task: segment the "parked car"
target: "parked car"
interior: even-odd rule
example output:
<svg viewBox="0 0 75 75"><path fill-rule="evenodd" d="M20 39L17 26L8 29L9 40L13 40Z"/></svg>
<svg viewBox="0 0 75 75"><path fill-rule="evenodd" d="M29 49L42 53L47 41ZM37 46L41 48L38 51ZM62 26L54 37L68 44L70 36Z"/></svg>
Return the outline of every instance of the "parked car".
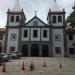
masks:
<svg viewBox="0 0 75 75"><path fill-rule="evenodd" d="M16 53L19 58L22 57L22 53L20 52L15 52L14 51L15 55Z"/></svg>
<svg viewBox="0 0 75 75"><path fill-rule="evenodd" d="M11 59L13 58L13 54L9 53L7 54L10 60Z"/></svg>
<svg viewBox="0 0 75 75"><path fill-rule="evenodd" d="M3 63L3 59L1 55L0 56L0 64Z"/></svg>
<svg viewBox="0 0 75 75"><path fill-rule="evenodd" d="M16 53L9 53L7 54L10 59L16 59L21 57Z"/></svg>
<svg viewBox="0 0 75 75"><path fill-rule="evenodd" d="M0 53L0 57L1 55L3 59L3 61L9 61L9 59L8 55L4 53Z"/></svg>

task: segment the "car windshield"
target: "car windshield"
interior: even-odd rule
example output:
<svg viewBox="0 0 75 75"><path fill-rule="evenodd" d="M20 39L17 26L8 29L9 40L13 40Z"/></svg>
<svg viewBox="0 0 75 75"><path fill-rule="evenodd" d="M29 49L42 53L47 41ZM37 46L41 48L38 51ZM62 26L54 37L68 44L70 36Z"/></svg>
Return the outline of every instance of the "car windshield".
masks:
<svg viewBox="0 0 75 75"><path fill-rule="evenodd" d="M13 55L11 54L6 54L9 55Z"/></svg>

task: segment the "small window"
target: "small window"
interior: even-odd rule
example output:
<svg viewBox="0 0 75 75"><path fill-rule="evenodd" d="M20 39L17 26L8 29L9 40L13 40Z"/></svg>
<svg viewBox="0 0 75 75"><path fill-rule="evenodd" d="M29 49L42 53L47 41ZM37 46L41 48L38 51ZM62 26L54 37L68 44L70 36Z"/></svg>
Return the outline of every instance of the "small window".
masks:
<svg viewBox="0 0 75 75"><path fill-rule="evenodd" d="M0 47L2 47L2 43L0 43Z"/></svg>
<svg viewBox="0 0 75 75"><path fill-rule="evenodd" d="M33 37L36 38L37 38L38 34L38 30L33 30Z"/></svg>
<svg viewBox="0 0 75 75"><path fill-rule="evenodd" d="M62 22L62 16L58 16L58 22Z"/></svg>
<svg viewBox="0 0 75 75"><path fill-rule="evenodd" d="M10 47L10 52L15 52L15 47Z"/></svg>
<svg viewBox="0 0 75 75"><path fill-rule="evenodd" d="M33 21L33 25L36 26L38 26L38 21Z"/></svg>
<svg viewBox="0 0 75 75"><path fill-rule="evenodd" d="M24 30L24 37L28 37L28 30Z"/></svg>
<svg viewBox="0 0 75 75"><path fill-rule="evenodd" d="M11 16L11 17L10 21L13 22L14 22L14 16Z"/></svg>
<svg viewBox="0 0 75 75"><path fill-rule="evenodd" d="M43 37L46 38L47 36L47 30L43 30Z"/></svg>
<svg viewBox="0 0 75 75"><path fill-rule="evenodd" d="M53 16L53 23L56 23L56 16Z"/></svg>
<svg viewBox="0 0 75 75"><path fill-rule="evenodd" d="M0 47L2 44L3 43L0 43Z"/></svg>
<svg viewBox="0 0 75 75"><path fill-rule="evenodd" d="M69 54L73 54L71 55L75 54L75 52L74 48L69 48Z"/></svg>
<svg viewBox="0 0 75 75"><path fill-rule="evenodd" d="M19 22L19 16L16 16L16 22Z"/></svg>
<svg viewBox="0 0 75 75"><path fill-rule="evenodd" d="M3 40L3 34L0 34L0 40Z"/></svg>
<svg viewBox="0 0 75 75"><path fill-rule="evenodd" d="M16 40L16 34L11 34L11 39L12 41Z"/></svg>
<svg viewBox="0 0 75 75"><path fill-rule="evenodd" d="M55 47L55 54L61 54L61 48L59 47Z"/></svg>
<svg viewBox="0 0 75 75"><path fill-rule="evenodd" d="M60 40L60 35L58 34L56 35L55 36L55 41L60 41L61 39Z"/></svg>
<svg viewBox="0 0 75 75"><path fill-rule="evenodd" d="M69 34L69 40L73 40L73 35L71 34Z"/></svg>

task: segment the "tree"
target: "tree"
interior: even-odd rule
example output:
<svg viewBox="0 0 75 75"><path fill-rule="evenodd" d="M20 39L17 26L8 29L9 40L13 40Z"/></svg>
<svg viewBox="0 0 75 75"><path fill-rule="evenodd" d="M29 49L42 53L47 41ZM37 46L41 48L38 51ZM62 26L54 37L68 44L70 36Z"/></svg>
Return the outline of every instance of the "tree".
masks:
<svg viewBox="0 0 75 75"><path fill-rule="evenodd" d="M68 23L73 23L71 22L75 23L75 3L74 1L74 6L72 7L73 11L67 18L66 21Z"/></svg>
<svg viewBox="0 0 75 75"><path fill-rule="evenodd" d="M75 11L74 11L67 17L66 21L67 23L71 23L73 21L74 23L75 19Z"/></svg>

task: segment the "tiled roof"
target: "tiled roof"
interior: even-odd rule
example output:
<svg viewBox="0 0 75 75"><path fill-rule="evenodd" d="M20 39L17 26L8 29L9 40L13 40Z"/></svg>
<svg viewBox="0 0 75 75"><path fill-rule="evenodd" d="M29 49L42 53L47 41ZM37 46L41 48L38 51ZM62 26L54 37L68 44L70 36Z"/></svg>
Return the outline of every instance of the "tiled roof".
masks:
<svg viewBox="0 0 75 75"><path fill-rule="evenodd" d="M6 28L0 28L0 32L5 32L6 30Z"/></svg>

